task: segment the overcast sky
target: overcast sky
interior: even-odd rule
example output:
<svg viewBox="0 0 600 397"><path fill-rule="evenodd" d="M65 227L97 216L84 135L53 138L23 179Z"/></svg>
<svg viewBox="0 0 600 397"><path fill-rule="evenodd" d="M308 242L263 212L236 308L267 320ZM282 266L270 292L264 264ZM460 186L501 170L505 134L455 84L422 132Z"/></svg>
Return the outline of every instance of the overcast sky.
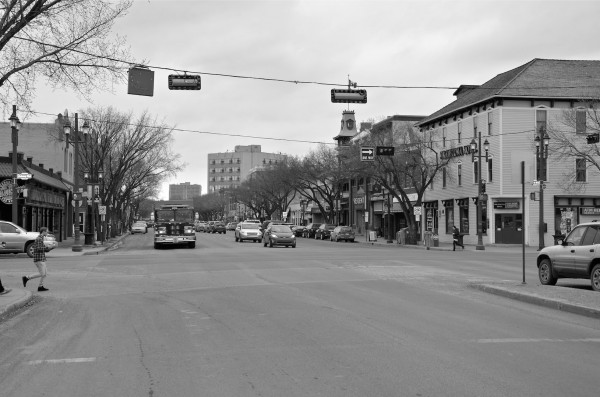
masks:
<svg viewBox="0 0 600 397"><path fill-rule="evenodd" d="M160 198L168 199L168 183L189 182L202 185L203 193L207 190L207 153L234 151L234 145L261 145L263 152L302 155L315 148L318 142L333 143L332 138L338 134L343 109L355 110L357 122L398 114L426 116L453 101L453 89L462 84L481 84L498 74L519 66L535 58L600 60L600 50L597 46L600 1L472 0L468 1L288 0L257 1L153 0L136 0L126 16L115 23L114 32L126 37L134 58L147 60L150 66L182 70L202 75L202 89L198 91L168 91L168 75L176 72L155 68L154 97L127 95L127 84L114 87L114 93L98 93L92 105L68 92L40 90L33 106L35 111L56 114L67 109L71 112L91 106L111 106L138 114L145 110L166 123L184 131L176 131L174 149L188 166L177 177L164 184ZM368 103L352 105L330 103L331 84L347 85L348 77L359 86L440 87L436 88L368 88ZM313 83L309 84L266 81L255 78L278 79ZM210 75L217 74L251 77L246 79Z"/></svg>

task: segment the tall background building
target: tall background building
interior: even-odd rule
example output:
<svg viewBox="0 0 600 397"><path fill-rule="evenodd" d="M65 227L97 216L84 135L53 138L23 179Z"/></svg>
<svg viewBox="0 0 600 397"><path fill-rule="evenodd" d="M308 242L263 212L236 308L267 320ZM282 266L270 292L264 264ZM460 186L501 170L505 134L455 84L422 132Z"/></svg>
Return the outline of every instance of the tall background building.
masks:
<svg viewBox="0 0 600 397"><path fill-rule="evenodd" d="M218 192L222 188L234 188L240 185L246 179L253 169L274 164L286 158L286 155L279 153L262 153L260 145L241 146L235 146L234 152L216 153L208 153L208 185L207 189L208 193Z"/></svg>
<svg viewBox="0 0 600 397"><path fill-rule="evenodd" d="M202 189L200 184L192 184L188 182L178 184L169 184L169 200L190 200L194 197L201 196Z"/></svg>

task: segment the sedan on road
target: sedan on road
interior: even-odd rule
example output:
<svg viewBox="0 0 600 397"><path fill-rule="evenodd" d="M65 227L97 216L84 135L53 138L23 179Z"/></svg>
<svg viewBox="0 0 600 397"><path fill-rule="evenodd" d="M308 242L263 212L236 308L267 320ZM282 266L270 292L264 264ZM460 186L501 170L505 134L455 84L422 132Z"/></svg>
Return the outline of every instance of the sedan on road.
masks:
<svg viewBox="0 0 600 397"><path fill-rule="evenodd" d="M29 232L14 223L7 221L0 221L0 253L27 253L28 257L33 257L33 245L40 232ZM50 251L58 246L58 242L53 234L48 233L44 239L45 248L46 252Z"/></svg>
<svg viewBox="0 0 600 397"><path fill-rule="evenodd" d="M143 234L147 233L147 224L144 222L137 222L135 223L134 223L131 229L131 234L139 233Z"/></svg>
<svg viewBox="0 0 600 397"><path fill-rule="evenodd" d="M265 248L268 244L271 247L278 245L282 245L288 247L296 248L296 237L288 225L270 225L264 232L262 241Z"/></svg>
<svg viewBox="0 0 600 397"><path fill-rule="evenodd" d="M317 229L321 226L321 223L309 223L304 230L303 235L303 237L307 238L311 238L315 236L315 233Z"/></svg>
<svg viewBox="0 0 600 397"><path fill-rule="evenodd" d="M331 233L329 240L337 242L341 240L353 242L355 241L355 232L351 227L347 226L337 226Z"/></svg>
<svg viewBox="0 0 600 397"><path fill-rule="evenodd" d="M243 222L239 223L235 230L235 242L242 242L245 240L251 240L254 242L260 242L262 238L262 233L260 229L260 223L249 223Z"/></svg>

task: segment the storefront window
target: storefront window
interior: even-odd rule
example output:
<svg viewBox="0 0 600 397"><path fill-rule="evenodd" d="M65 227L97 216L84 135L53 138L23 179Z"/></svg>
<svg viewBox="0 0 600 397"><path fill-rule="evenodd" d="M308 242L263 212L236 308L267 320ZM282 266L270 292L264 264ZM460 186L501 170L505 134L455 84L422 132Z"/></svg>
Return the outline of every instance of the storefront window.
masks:
<svg viewBox="0 0 600 397"><path fill-rule="evenodd" d="M460 206L459 209L459 213L460 225L459 229L462 234L469 234L469 210L468 206Z"/></svg>
<svg viewBox="0 0 600 397"><path fill-rule="evenodd" d="M452 230L454 225L454 208L450 206L446 206L448 207L445 207L445 218L446 230L446 234L452 234Z"/></svg>

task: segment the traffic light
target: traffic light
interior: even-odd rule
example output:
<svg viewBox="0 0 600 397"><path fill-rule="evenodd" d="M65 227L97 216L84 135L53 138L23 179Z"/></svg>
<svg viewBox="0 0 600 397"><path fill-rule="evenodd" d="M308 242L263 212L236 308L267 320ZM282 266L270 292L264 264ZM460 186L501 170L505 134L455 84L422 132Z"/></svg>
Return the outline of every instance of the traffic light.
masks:
<svg viewBox="0 0 600 397"><path fill-rule="evenodd" d="M201 90L201 79L199 75L169 75L168 80L168 88L171 90Z"/></svg>
<svg viewBox="0 0 600 397"><path fill-rule="evenodd" d="M587 144L595 144L600 142L600 133L596 133L592 134L588 134L586 138L587 142Z"/></svg>
<svg viewBox="0 0 600 397"><path fill-rule="evenodd" d="M376 153L377 155L388 156L393 156L395 152L393 146L377 146L376 149Z"/></svg>
<svg viewBox="0 0 600 397"><path fill-rule="evenodd" d="M348 89L331 89L331 103L367 103L367 91L363 89L354 90Z"/></svg>

